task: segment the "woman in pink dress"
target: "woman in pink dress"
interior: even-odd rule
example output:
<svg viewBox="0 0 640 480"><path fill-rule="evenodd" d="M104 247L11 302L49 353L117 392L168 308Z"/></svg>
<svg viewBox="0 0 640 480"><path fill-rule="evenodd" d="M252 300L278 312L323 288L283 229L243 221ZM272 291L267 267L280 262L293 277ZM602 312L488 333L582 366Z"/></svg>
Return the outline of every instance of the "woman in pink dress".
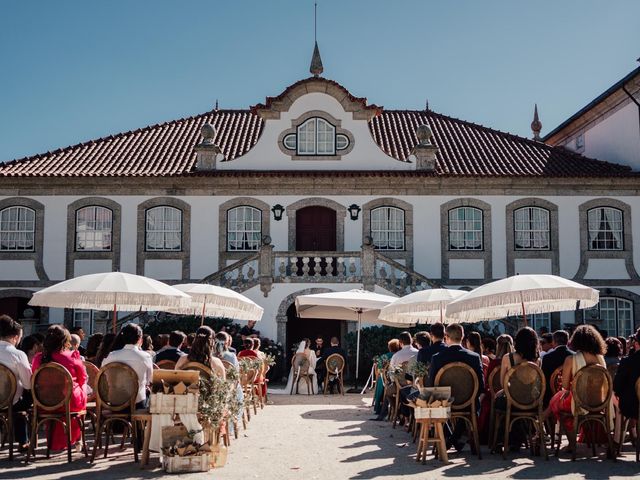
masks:
<svg viewBox="0 0 640 480"><path fill-rule="evenodd" d="M32 368L34 372L41 366L50 362L55 362L65 367L71 375L73 382L70 404L70 412L77 412L86 409L87 398L84 387L87 381L87 373L78 351L70 351L70 334L67 329L59 325L52 325L48 330L43 343L43 350L34 357ZM67 442L64 428L57 422L49 422L48 425L53 425L50 450L63 450L67 448ZM81 430L77 421L71 420L71 443L75 445L81 438Z"/></svg>

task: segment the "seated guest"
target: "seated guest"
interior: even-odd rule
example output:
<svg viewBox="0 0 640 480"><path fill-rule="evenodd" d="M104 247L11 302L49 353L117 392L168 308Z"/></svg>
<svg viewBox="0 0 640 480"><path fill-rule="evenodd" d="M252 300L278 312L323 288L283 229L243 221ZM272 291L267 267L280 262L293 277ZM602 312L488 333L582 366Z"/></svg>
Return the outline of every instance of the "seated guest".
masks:
<svg viewBox="0 0 640 480"><path fill-rule="evenodd" d="M143 335L143 339L141 347L141 350L145 352L151 357L153 363L154 362L155 362L156 353L153 348L153 344L152 337L149 335L144 334L146 335Z"/></svg>
<svg viewBox="0 0 640 480"><path fill-rule="evenodd" d="M193 344L195 337L196 336L194 332L187 334L186 343L186 347L183 348L183 351L188 354Z"/></svg>
<svg viewBox="0 0 640 480"><path fill-rule="evenodd" d="M18 443L20 451L26 451L28 444L28 423L26 417L20 413L28 410L32 405L32 399L30 390L32 370L26 353L17 349L16 346L20 341L22 334L22 325L7 315L0 315L0 363L9 369L14 374L16 381L16 391L13 400L13 420L15 439ZM34 342L38 340L34 338Z"/></svg>
<svg viewBox="0 0 640 480"><path fill-rule="evenodd" d="M605 362L607 367L612 366L618 366L620 362L622 355L622 346L619 340L615 337L610 337L605 340L607 350L605 354Z"/></svg>
<svg viewBox="0 0 640 480"><path fill-rule="evenodd" d="M384 383L383 372L384 364L389 362L393 354L400 350L401 347L398 339L391 339L387 345L388 351L378 357L378 367L379 375L376 382L376 386L374 396L374 412L378 415L382 415L384 388Z"/></svg>
<svg viewBox="0 0 640 480"><path fill-rule="evenodd" d="M418 350L412 346L412 337L410 333L406 331L399 334L399 340L401 344L401 349L393 355L390 361L390 367L400 367L403 363L408 362L417 357Z"/></svg>
<svg viewBox="0 0 640 480"><path fill-rule="evenodd" d="M556 330L552 336L552 348L542 359L541 367L546 379L546 387L544 399L544 406L547 406L552 396L552 391L550 382L553 372L558 368L562 366L566 358L574 354L574 352L567 347L569 336L568 332L564 330Z"/></svg>
<svg viewBox="0 0 640 480"><path fill-rule="evenodd" d="M169 342L167 347L162 349L156 353L155 359L155 363L165 360L169 360L173 362L176 362L185 354L180 348L185 340L186 336L183 332L175 330L171 332L169 336Z"/></svg>
<svg viewBox="0 0 640 480"><path fill-rule="evenodd" d="M230 337L225 331L219 331L215 336L215 353L216 357L223 361L226 361L233 365L237 370L239 366L237 357L234 353L230 352L228 346L230 341Z"/></svg>
<svg viewBox="0 0 640 480"><path fill-rule="evenodd" d="M426 364L430 364L433 356L438 353L447 348L447 347L444 341L444 325L441 323L436 323L431 326L430 332L431 338L431 343L428 347L420 349L417 355L417 361Z"/></svg>
<svg viewBox="0 0 640 480"><path fill-rule="evenodd" d="M490 360L485 377L485 382L487 382L490 375L495 368L500 368L502 360L504 356L513 352L514 350L513 339L510 335L506 334L501 334L498 338L496 342L496 354L494 359Z"/></svg>
<svg viewBox="0 0 640 480"><path fill-rule="evenodd" d="M160 334L155 336L153 342L154 346L154 350L157 352L163 351L165 349L169 347L169 335L167 334Z"/></svg>
<svg viewBox="0 0 640 480"><path fill-rule="evenodd" d="M70 337L71 338L70 343L69 350L72 352L77 352L77 354L82 361L86 360L85 359L81 354L79 349L81 345L81 341L80 337L76 334L71 334Z"/></svg>
<svg viewBox="0 0 640 480"><path fill-rule="evenodd" d="M481 342L482 346L482 350L484 354L488 357L490 361L496 358L496 342L493 338L489 337L484 337Z"/></svg>
<svg viewBox="0 0 640 480"><path fill-rule="evenodd" d="M501 369L500 373L501 383L504 387L504 380L509 370L522 363L527 362L533 362L540 365L539 350L539 341L535 330L529 327L522 327L516 334L514 341L514 352L508 354L503 357L501 363ZM505 407L506 410L506 402Z"/></svg>
<svg viewBox="0 0 640 480"><path fill-rule="evenodd" d="M433 386L436 377L439 371L448 364L456 362L461 362L466 364L472 368L478 379L479 388L478 391L478 402L484 390L484 379L481 359L478 354L463 348L461 344L464 336L464 330L462 326L455 323L447 325L445 332L445 340L447 344L447 348L436 354L431 359L429 379L429 386ZM446 444L455 446L456 450L460 451L464 448L465 442L461 441L461 437L466 426L464 422L458 421L456 425L454 432L450 434Z"/></svg>
<svg viewBox="0 0 640 480"><path fill-rule="evenodd" d="M539 340L540 350L540 357L543 357L552 350L553 346L553 335L549 333L545 333L540 336Z"/></svg>
<svg viewBox="0 0 640 480"><path fill-rule="evenodd" d="M622 414L627 418L638 419L638 398L635 389L635 385L640 375L640 329L638 329L633 337L633 342L634 352L621 360L616 373L613 384L614 393L619 397L619 407Z"/></svg>
<svg viewBox="0 0 640 480"><path fill-rule="evenodd" d="M257 358L258 356L254 348L254 343L252 338L245 338L243 341L243 349L237 355L238 358L249 357L253 357Z"/></svg>
<svg viewBox="0 0 640 480"><path fill-rule="evenodd" d="M497 374L499 379L499 371L503 357L514 351L513 344L513 340L511 336L507 334L502 334L494 344L496 348L496 354L494 358L490 360L485 373L485 394L481 401L478 423L479 434L481 443L488 443L489 424L491 417L491 386L489 382L490 377L493 371L498 370Z"/></svg>
<svg viewBox="0 0 640 480"><path fill-rule="evenodd" d="M104 335L104 336L98 349L98 351L95 357L94 366L101 367L102 363L112 350L114 342L116 338L116 334L112 333L108 333Z"/></svg>
<svg viewBox="0 0 640 480"><path fill-rule="evenodd" d="M78 336L80 341L77 349L82 357L84 357L86 352L85 348L81 345L85 338L85 333L82 327L78 326L74 326L69 330L71 335L76 335ZM73 337L72 340L73 342Z"/></svg>
<svg viewBox="0 0 640 480"><path fill-rule="evenodd" d="M486 373L490 361L488 357L483 353L481 336L478 332L472 331L465 337L467 349L476 353L480 355L483 367L483 371Z"/></svg>
<svg viewBox="0 0 640 480"><path fill-rule="evenodd" d="M197 329L195 338L191 349L188 355L181 356L176 364L176 369L182 369L184 365L190 362L194 362L199 363L210 368L214 374L226 380L226 371L221 360L214 355L214 332L209 326L202 326Z"/></svg>
<svg viewBox="0 0 640 480"><path fill-rule="evenodd" d="M572 397L571 386L575 373L584 366L591 365L599 365L606 367L603 355L606 350L606 345L600 333L592 325L579 325L575 330L571 338L569 343L575 354L566 357L562 367L562 389L550 398L548 411L553 415L557 422L560 418L561 413L572 414ZM573 417L566 419L565 428L567 432L573 432Z"/></svg>
<svg viewBox="0 0 640 480"><path fill-rule="evenodd" d="M98 350L102 341L104 334L100 333L95 333L88 338L87 345L85 352L85 359L95 365L96 355L97 357Z"/></svg>
<svg viewBox="0 0 640 480"><path fill-rule="evenodd" d="M415 334L414 339L414 343L418 351L416 360L420 362L420 352L425 352L430 347L432 342L431 337L429 333L425 331L420 331Z"/></svg>
<svg viewBox="0 0 640 480"><path fill-rule="evenodd" d="M85 387L87 380L87 375L85 367L78 354L70 351L69 347L71 338L68 330L60 325L53 325L48 328L43 344L43 350L34 357L32 368L34 372L41 366L51 362L55 362L65 367L71 375L73 383L69 407L71 412L78 412L86 410L87 397L85 391ZM67 448L67 438L64 428L57 422L48 422L52 429L49 433L51 440L51 450L63 450ZM77 421L72 421L69 427L71 431L71 443L75 444L80 441L82 433Z"/></svg>
<svg viewBox="0 0 640 480"><path fill-rule="evenodd" d="M415 383L419 379L415 379L412 375L407 374L406 379L413 382L402 387L399 392L400 398L400 406L399 410L401 415L401 424L403 424L405 419L409 418L411 414L411 409L407 406L408 400L416 398L419 394L419 390ZM428 332L416 332L414 339L419 349L415 360L419 363L419 353L431 345L431 339ZM423 387L425 383L426 374L423 379L421 379Z"/></svg>
<svg viewBox="0 0 640 480"><path fill-rule="evenodd" d="M42 350L42 342L37 336L33 335L28 336L23 338L22 339L19 345L19 349L24 352L27 356L30 366L36 354Z"/></svg>
<svg viewBox="0 0 640 480"><path fill-rule="evenodd" d="M317 383L321 388L324 384L324 380L326 377L327 372L326 369L326 361L331 355L335 354L339 354L345 361L345 371L346 367L347 356L346 352L339 346L339 342L338 338L334 336L330 340L330 346L324 349L324 357L320 360L320 364L322 364L322 369L317 369L316 367ZM334 382L330 382L330 388L332 392L334 388Z"/></svg>
<svg viewBox="0 0 640 480"><path fill-rule="evenodd" d="M265 353L260 350L261 346L261 341L260 339L256 337L257 338L253 338L253 349L256 353L258 357L264 359L266 355L265 354Z"/></svg>
<svg viewBox="0 0 640 480"><path fill-rule="evenodd" d="M625 338L621 336L615 337L620 341L622 349L621 356L622 357L626 357L628 354L628 344L633 342L634 341L630 339L635 335L631 335L629 339L625 339Z"/></svg>
<svg viewBox="0 0 640 480"><path fill-rule="evenodd" d="M117 362L126 364L135 371L138 379L138 392L136 398L136 408L145 408L147 405L147 387L151 384L153 373L153 363L150 356L140 348L142 341L143 333L141 328L137 324L129 323L123 326L115 340L113 349L102 363L102 367L111 363Z"/></svg>

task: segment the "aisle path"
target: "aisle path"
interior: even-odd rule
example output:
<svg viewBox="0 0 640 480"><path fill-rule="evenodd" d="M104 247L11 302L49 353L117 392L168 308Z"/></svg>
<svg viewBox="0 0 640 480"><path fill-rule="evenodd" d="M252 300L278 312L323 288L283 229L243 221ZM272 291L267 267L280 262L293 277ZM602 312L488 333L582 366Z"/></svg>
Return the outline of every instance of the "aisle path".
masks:
<svg viewBox="0 0 640 480"><path fill-rule="evenodd" d="M415 463L415 447L408 434L400 429L392 429L389 423L369 421L372 415L368 406L370 400L356 395L338 396L302 396L274 395L269 398L274 402L252 419L246 432L241 432L239 439L233 442L227 464L224 468L204 474L163 475L155 455L149 469L141 470L133 461L130 449L121 454L116 448L114 456L106 460L99 458L92 468L85 459L76 455L72 466L67 466L64 456L59 455L48 461L41 459L33 465L25 466L23 462L7 463L5 450L0 455L0 479L74 480L87 479L104 480L132 478L198 480L202 479L239 480L287 480L398 479L458 478L464 476L473 480L489 478L505 478L528 479L536 478L591 479L631 477L640 473L640 464L636 464L628 445L625 457L614 463L604 459L603 455L596 459L571 462L565 455L560 461L553 457L547 462L536 457L532 460L525 457L503 461L500 456L486 455L481 461L467 451L460 455L451 455L451 464L444 466L431 459L424 465Z"/></svg>

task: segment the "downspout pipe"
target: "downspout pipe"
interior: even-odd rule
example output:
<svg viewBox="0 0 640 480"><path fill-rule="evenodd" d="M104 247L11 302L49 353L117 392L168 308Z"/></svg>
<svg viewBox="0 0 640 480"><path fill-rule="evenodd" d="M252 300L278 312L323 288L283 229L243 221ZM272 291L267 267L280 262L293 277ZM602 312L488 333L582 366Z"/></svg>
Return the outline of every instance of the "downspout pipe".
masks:
<svg viewBox="0 0 640 480"><path fill-rule="evenodd" d="M638 115L639 123L638 121L639 133L640 131L640 103L627 89L625 85L624 86L623 84L622 89L627 96L635 103L638 108Z"/></svg>

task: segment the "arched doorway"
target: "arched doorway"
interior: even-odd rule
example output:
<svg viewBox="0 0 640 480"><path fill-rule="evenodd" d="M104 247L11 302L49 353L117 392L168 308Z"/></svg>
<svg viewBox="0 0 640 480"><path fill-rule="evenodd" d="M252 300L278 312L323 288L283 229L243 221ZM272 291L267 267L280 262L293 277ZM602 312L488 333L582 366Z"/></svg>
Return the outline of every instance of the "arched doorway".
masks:
<svg viewBox="0 0 640 480"><path fill-rule="evenodd" d="M324 340L324 345L329 347L331 337L337 337L342 345L344 336L347 331L346 321L339 320L321 319L299 318L296 313L295 304L291 304L287 310L286 345L286 351L290 359L293 352L293 348L304 338L309 338L311 341L311 348L314 348L316 337L321 336Z"/></svg>

